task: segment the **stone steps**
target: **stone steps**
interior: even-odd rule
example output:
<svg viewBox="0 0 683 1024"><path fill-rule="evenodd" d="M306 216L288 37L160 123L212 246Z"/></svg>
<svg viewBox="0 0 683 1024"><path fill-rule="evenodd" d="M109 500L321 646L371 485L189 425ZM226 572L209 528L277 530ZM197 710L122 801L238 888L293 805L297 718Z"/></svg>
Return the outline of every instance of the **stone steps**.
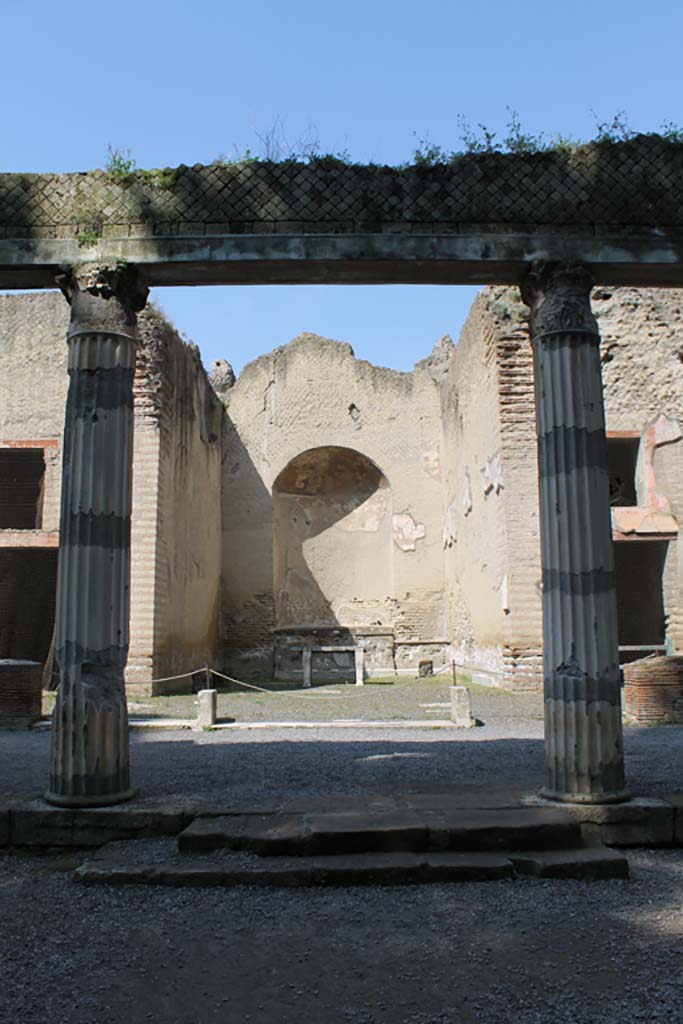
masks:
<svg viewBox="0 0 683 1024"><path fill-rule="evenodd" d="M409 852L414 853L434 851L487 852L574 848L581 845L581 829L575 819L564 810L543 807L529 808L372 811L365 812L251 815L229 815L196 818L178 836L178 849L184 853L202 853L220 849L249 851L263 857Z"/></svg>
<svg viewBox="0 0 683 1024"><path fill-rule="evenodd" d="M625 856L599 844L584 845L579 824L566 810L546 807L413 809L409 808L321 811L315 809L286 813L204 815L196 817L173 839L119 841L107 844L76 870L75 879L85 883L189 886L270 885L274 886L383 885L497 880L523 876L588 879L629 877Z"/></svg>
<svg viewBox="0 0 683 1024"><path fill-rule="evenodd" d="M603 846L580 847L567 850L531 850L510 853L470 852L380 852L356 854L289 857L278 856L262 857L252 853L221 851L211 854L180 855L171 839L151 842L133 841L108 844L73 873L75 880L88 884L137 884L181 887L246 885L287 887L308 886L400 885L411 884L475 882L510 879L521 876L589 880L628 878L628 863L622 854Z"/></svg>

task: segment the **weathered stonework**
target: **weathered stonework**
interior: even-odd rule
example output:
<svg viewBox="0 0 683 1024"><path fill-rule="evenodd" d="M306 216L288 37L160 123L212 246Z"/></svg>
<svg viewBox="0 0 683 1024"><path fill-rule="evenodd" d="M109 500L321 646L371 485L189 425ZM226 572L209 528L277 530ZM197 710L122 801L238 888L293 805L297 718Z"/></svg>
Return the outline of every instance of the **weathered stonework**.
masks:
<svg viewBox="0 0 683 1024"><path fill-rule="evenodd" d="M300 646L363 645L367 676L418 670L419 660L432 660L436 670L454 653L459 663L504 685L540 689L543 682L539 518L532 356L526 310L514 289L488 288L478 295L456 347L445 337L411 374L396 373L354 359L350 346L306 334L253 362L235 379L226 364L215 367L209 387L196 350L184 344L158 312L145 310L140 317L135 396L130 653L125 678L136 693L150 692L149 679L179 674L210 662L234 675L301 676ZM0 296L0 443L46 445L41 532L21 531L20 544L53 545L57 542L62 422L66 391L66 302L54 295ZM591 302L600 327L607 430L640 433L660 417L683 425L683 304L680 292L595 288ZM662 548L665 633L673 650L683 650L683 545L671 538ZM651 448L656 486L668 503L676 528L683 515L683 441L675 440ZM318 654L314 674L352 672L352 656ZM12 547L0 552L0 606L4 578L13 594L17 584L2 558L17 558L17 539L4 535ZM616 509L614 522L641 521L648 509ZM338 448L347 455L328 472L319 454ZM158 692L189 687L188 677L156 684ZM640 562L624 578L637 580Z"/></svg>
<svg viewBox="0 0 683 1024"><path fill-rule="evenodd" d="M287 642L298 648L311 628L317 630L317 645L325 646L322 636L364 635L367 652L366 671L380 675L408 665L406 646L439 640L442 654L447 642L443 600L442 529L442 486L435 468L440 456L440 416L437 385L428 359L407 375L356 360L349 345L303 334L289 344L249 364L224 396L227 414L223 442L223 657L234 673L266 674L272 670L273 636L277 636L276 668L283 670ZM379 630L393 638L388 647L368 638Z"/></svg>
<svg viewBox="0 0 683 1024"><path fill-rule="evenodd" d="M150 679L175 675L213 661L217 642L220 574L220 512L219 503L221 407L208 385L197 349L185 344L154 307L147 307L139 318L134 400L130 647L126 675L128 688L140 694L151 693ZM45 462L41 532L32 539L41 551L55 546L58 540L64 412L68 380L65 341L70 309L58 292L0 297L0 444L44 446ZM7 601L13 600L15 575L8 560L31 536L11 537L0 531L0 541L11 545L0 553L0 607L3 599L3 583L7 584ZM188 688L187 677L157 684L156 693ZM46 654L51 641L48 634L41 645L41 658ZM201 516L203 530L193 528Z"/></svg>
<svg viewBox="0 0 683 1024"><path fill-rule="evenodd" d="M584 267L565 265L541 265L525 278L523 295L530 308L530 333L533 346L540 502L545 717L546 725L546 781L544 793L552 798L581 802L606 802L625 798L616 590L610 514L608 460L597 323L590 306L592 279Z"/></svg>
<svg viewBox="0 0 683 1024"><path fill-rule="evenodd" d="M434 225L457 231L457 225L487 222L570 225L575 223L666 225L681 224L681 146L649 135L616 144L595 143L539 154L470 154L450 166L393 168L385 166L345 165L337 161L314 161L309 165L261 162L184 166L168 170L112 175L100 170L71 174L0 174L0 224L5 238L60 237L86 231L121 235L169 235L313 231L388 230L399 225L422 232ZM647 204L642 203L642 179L647 176Z"/></svg>
<svg viewBox="0 0 683 1024"><path fill-rule="evenodd" d="M61 676L53 715L51 771L47 799L62 806L115 804L130 797L127 708L123 677L129 649L130 590L130 525L132 478L133 380L136 359L137 314L145 305L148 291L132 271L87 266L78 272L61 276L59 283L72 309L67 341L69 382L65 420L55 634L55 657Z"/></svg>

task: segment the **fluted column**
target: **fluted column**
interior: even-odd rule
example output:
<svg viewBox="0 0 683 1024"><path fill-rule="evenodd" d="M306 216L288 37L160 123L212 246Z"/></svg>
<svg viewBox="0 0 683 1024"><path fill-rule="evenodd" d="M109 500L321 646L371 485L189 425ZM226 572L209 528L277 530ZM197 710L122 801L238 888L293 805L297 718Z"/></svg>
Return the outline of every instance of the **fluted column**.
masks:
<svg viewBox="0 0 683 1024"><path fill-rule="evenodd" d="M93 266L57 279L72 308L67 342L69 383L64 434L59 556L56 610L55 655L61 677L53 717L51 767L47 800L66 806L96 806L120 802L132 797L129 775L128 724L123 675L129 644L130 534L134 371L137 339L136 314L144 306L148 290L140 285L133 268L108 269Z"/></svg>
<svg viewBox="0 0 683 1024"><path fill-rule="evenodd" d="M547 264L534 268L524 283L523 296L531 311L531 337L533 346L538 447L542 573L546 770L544 796L570 802L610 802L625 799L615 582L610 516L606 441L598 326L590 307L591 276L583 266Z"/></svg>

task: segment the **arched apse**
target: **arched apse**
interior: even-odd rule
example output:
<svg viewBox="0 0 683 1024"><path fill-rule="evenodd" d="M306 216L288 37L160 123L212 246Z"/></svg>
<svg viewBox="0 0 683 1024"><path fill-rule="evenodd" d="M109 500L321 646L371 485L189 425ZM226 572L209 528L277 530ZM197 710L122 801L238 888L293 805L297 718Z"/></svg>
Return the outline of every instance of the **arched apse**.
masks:
<svg viewBox="0 0 683 1024"><path fill-rule="evenodd" d="M277 477L273 486L273 555L276 626L280 628L342 626L346 627L385 625L393 592L392 511L391 488L382 471L362 453L346 447L327 446L310 449L293 458Z"/></svg>

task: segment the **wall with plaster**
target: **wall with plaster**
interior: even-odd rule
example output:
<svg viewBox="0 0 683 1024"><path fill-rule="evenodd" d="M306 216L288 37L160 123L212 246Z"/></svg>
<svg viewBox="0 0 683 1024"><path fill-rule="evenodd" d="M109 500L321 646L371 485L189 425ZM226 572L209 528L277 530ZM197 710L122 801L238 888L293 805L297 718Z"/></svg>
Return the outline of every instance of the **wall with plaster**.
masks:
<svg viewBox="0 0 683 1024"><path fill-rule="evenodd" d="M153 305L140 316L141 341L135 383L135 405L132 592L136 599L131 613L132 637L127 672L128 685L139 683L142 694L147 690L147 680L173 676L214 662L218 635L220 592L220 497L222 406L210 387L197 347L186 343ZM153 686L156 694L188 689L188 677L168 680Z"/></svg>
<svg viewBox="0 0 683 1024"><path fill-rule="evenodd" d="M446 511L443 534L450 633L457 662L464 666L491 670L503 674L505 667L503 655L510 624L511 560L508 552L506 510L513 484L509 477L500 411L499 320L510 320L501 290L486 289L478 295L450 358L449 372L441 388L445 461Z"/></svg>
<svg viewBox="0 0 683 1024"><path fill-rule="evenodd" d="M150 692L149 679L204 665L212 656L217 634L220 575L220 438L222 410L209 386L197 350L186 344L154 308L146 309L139 318L141 339L134 386L135 404L131 571L131 640L126 682L140 692ZM68 384L66 335L70 309L58 291L28 295L0 295L0 441L57 440L57 445L47 450L42 529L49 532L58 532L64 414ZM52 629L47 616L45 630Z"/></svg>
<svg viewBox="0 0 683 1024"><path fill-rule="evenodd" d="M414 669L422 658L442 664L451 642L459 662L502 673L494 678L512 686L539 686L542 680L540 558L533 374L526 311L514 289L488 288L478 295L456 348L447 336L408 374L357 361L349 345L305 334L248 365L237 381L225 360L215 365L209 385L195 347L186 345L154 308L142 314L135 393L131 640L127 679L144 694L152 677L172 675L212 661L237 674L270 675L274 668L287 669L287 644L364 643L369 673ZM638 509L613 514L623 526L656 508L676 530L683 513L683 292L594 289L593 304L601 329L607 428L612 431L635 431L653 439L647 462L643 442L638 473ZM67 385L65 340L69 308L58 293L0 296L0 441L56 440L47 450L42 529L58 530L62 428ZM663 564L663 600L667 634L675 649L683 651L683 543L672 538L656 549ZM342 654L328 657L331 666L353 661ZM187 679L157 688L188 687Z"/></svg>
<svg viewBox="0 0 683 1024"><path fill-rule="evenodd" d="M350 345L306 333L248 365L233 386L219 391L228 412L223 437L223 651L227 664L244 671L267 672L271 667L274 630L316 625L356 630L375 629L394 633L398 663L409 665L415 643L438 643L441 652L447 638L443 597L441 439L438 387L429 358L416 366L412 373L399 373L355 359ZM375 481L363 476L361 467L369 463L380 474ZM437 350L433 363L443 358Z"/></svg>
<svg viewBox="0 0 683 1024"><path fill-rule="evenodd" d="M59 525L59 507L61 488L61 443L68 383L66 333L69 321L69 307L59 292L22 295L0 295L0 442L14 440L56 440L59 444L45 451L45 466L42 529L48 532L58 531Z"/></svg>
<svg viewBox="0 0 683 1024"><path fill-rule="evenodd" d="M452 375L444 390L444 430L453 439L447 444L449 511L446 521L446 554L451 628L457 653L474 664L502 669L505 682L513 686L542 685L542 624L540 546L532 354L528 334L527 312L514 288L487 288L478 295L453 356ZM683 421L683 293L674 290L596 289L591 297L600 328L607 431L645 431L657 422L656 436L664 441L655 445L652 460L657 491L673 518L674 531L683 520L683 442L678 438ZM683 649L683 542L670 540L664 557L663 594L668 637L675 650ZM458 479L462 493L475 477L472 465L486 473L493 453L499 455L502 484L498 502L488 504L472 486L472 511L465 516L466 503L458 499ZM499 602L493 600L498 574L501 579L500 597L507 597L507 609L501 622ZM639 483L639 505L648 506L643 483ZM489 539L495 538L499 553L491 559ZM661 547L653 546L651 555L660 561ZM626 602L621 599L622 617L627 616ZM616 543L651 543L647 541L630 540Z"/></svg>
<svg viewBox="0 0 683 1024"><path fill-rule="evenodd" d="M656 494L661 495L679 527L683 525L683 354L683 291L676 289L601 288L594 289L592 303L600 328L607 429L645 432L647 427L664 416L669 429L658 431L652 456ZM664 602L668 638L676 651L683 650L683 538L668 542L663 573ZM648 506L647 489L642 478L638 483L638 505ZM629 540L620 543L649 543ZM644 453L641 441L640 464Z"/></svg>

